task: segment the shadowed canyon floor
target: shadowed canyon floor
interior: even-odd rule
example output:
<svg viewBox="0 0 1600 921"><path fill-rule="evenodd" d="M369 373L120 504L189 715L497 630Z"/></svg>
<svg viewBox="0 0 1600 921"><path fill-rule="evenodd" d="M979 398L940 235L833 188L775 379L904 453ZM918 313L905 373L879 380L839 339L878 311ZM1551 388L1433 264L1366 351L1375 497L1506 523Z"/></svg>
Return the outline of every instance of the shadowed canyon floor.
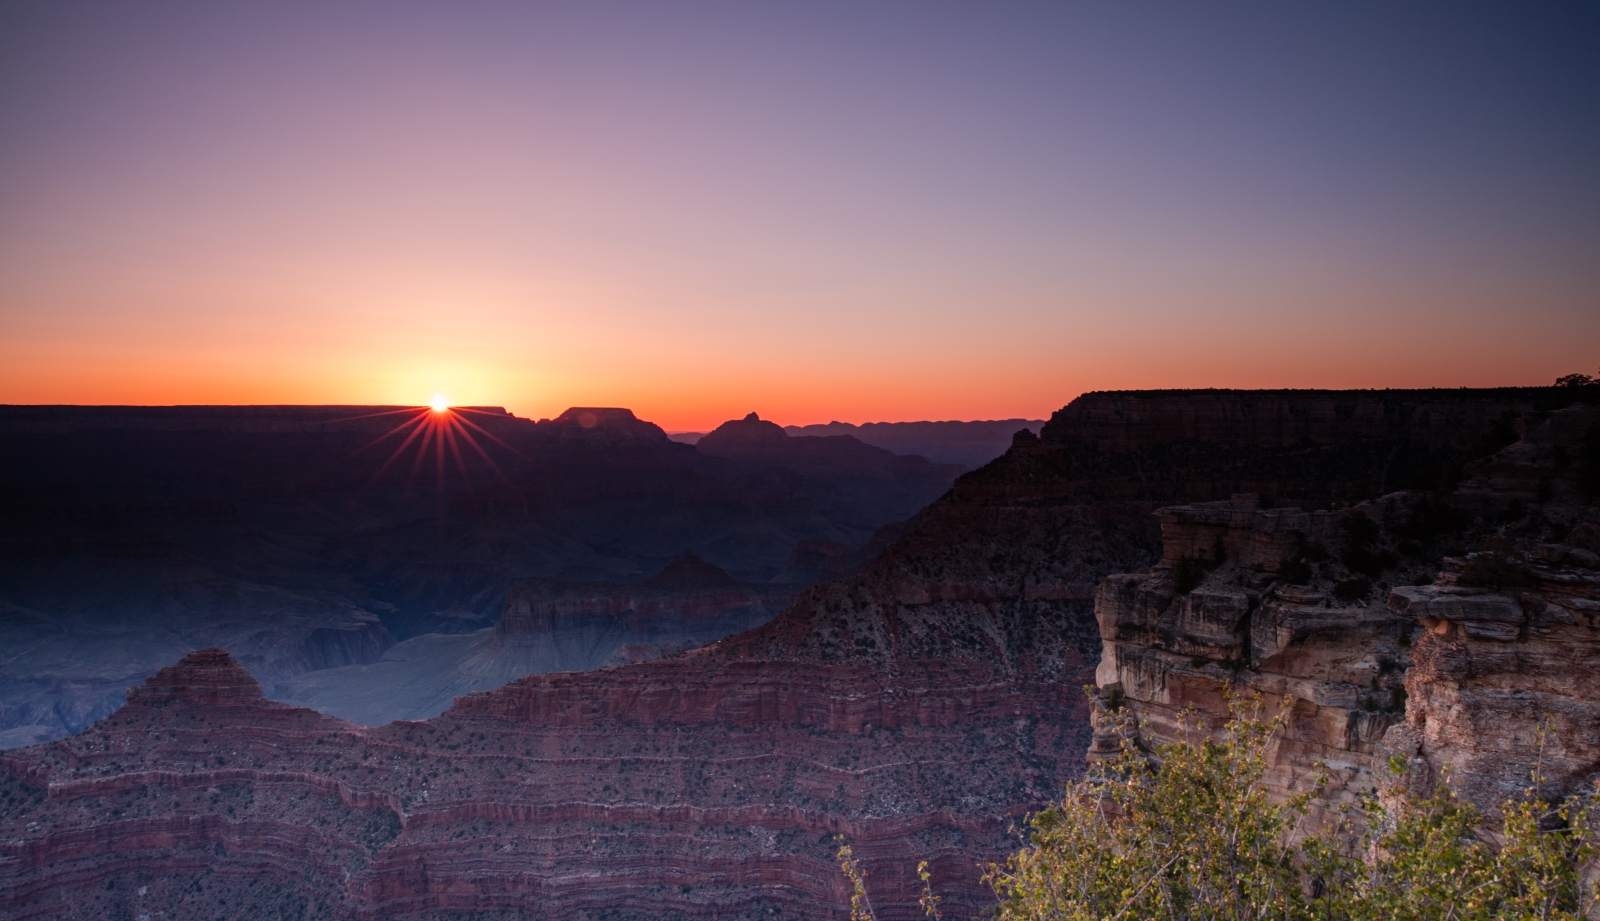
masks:
<svg viewBox="0 0 1600 921"><path fill-rule="evenodd" d="M175 916L414 918L709 918L844 917L848 896L832 858L835 834L846 834L867 867L880 919L917 918L915 864L927 858L952 918L986 905L976 864L1012 849L1011 817L1045 803L1082 771L1091 733L1086 696L1103 644L1093 599L1108 575L1144 570L1162 557L1157 508L1254 493L1278 505L1327 510L1404 489L1451 491L1466 464L1518 440L1517 426L1563 395L1547 390L1090 393L1058 412L1038 436L1022 434L1004 458L964 477L861 574L808 589L775 621L692 652L625 667L530 677L463 697L438 718L367 728L260 698L254 680L220 651L193 654L129 696L128 706L68 740L5 753L0 791L0 909L12 917L53 917L72 907L94 917L162 910Z"/></svg>

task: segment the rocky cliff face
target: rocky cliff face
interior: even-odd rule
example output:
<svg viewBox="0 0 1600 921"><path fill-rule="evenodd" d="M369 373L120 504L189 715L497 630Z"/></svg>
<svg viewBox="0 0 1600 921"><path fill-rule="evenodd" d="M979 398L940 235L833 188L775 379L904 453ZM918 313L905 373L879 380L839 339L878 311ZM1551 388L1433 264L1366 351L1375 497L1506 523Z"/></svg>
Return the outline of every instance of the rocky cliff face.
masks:
<svg viewBox="0 0 1600 921"><path fill-rule="evenodd" d="M1148 573L1112 576L1101 585L1094 606L1104 648L1096 674L1102 707L1130 707L1142 726L1137 742L1149 748L1192 735L1202 723L1215 729L1227 718L1227 693L1262 696L1267 715L1283 715L1287 723L1272 750L1265 785L1283 796L1321 786L1328 804L1349 803L1375 788L1384 759L1380 743L1386 731L1402 719L1405 697L1402 684L1412 633L1410 622L1386 608L1373 580L1404 580L1431 568L1426 549L1419 547L1408 560L1375 539L1360 548L1373 556L1371 576L1351 573L1336 551L1351 532L1376 530L1386 522L1398 527L1416 512L1403 496L1358 505L1345 512L1260 509L1253 494L1228 501L1163 509L1159 515L1164 538L1164 558ZM1104 720L1091 748L1092 759L1116 754L1124 742Z"/></svg>
<svg viewBox="0 0 1600 921"><path fill-rule="evenodd" d="M522 583L509 591L506 609L494 631L496 645L519 648L548 659L548 666L534 671L574 671L640 661L690 649L763 624L781 612L798 593L798 586L745 583L734 579L724 571L691 555L669 564L661 573L641 583L580 583L544 581Z"/></svg>
<svg viewBox="0 0 1600 921"><path fill-rule="evenodd" d="M273 697L365 725L436 717L462 694L499 687L524 675L574 671L646 661L681 652L770 621L797 595L799 586L744 583L692 555L676 560L651 579L635 583L531 581L511 587L502 617L494 627L460 635L421 635L391 647L377 663L325 669L278 682L272 688Z"/></svg>
<svg viewBox="0 0 1600 921"><path fill-rule="evenodd" d="M1560 795L1591 785L1600 777L1600 601L1600 503L1593 476L1600 471L1600 411L1589 405L1572 407L1528 420L1521 441L1474 468L1456 497L1462 507L1482 516L1490 535L1459 557L1449 558L1432 585L1395 588L1388 607L1417 626L1418 634L1405 684L1409 693L1405 722L1386 735L1387 749L1409 759L1416 782L1426 784L1446 776L1470 799L1487 809L1528 788L1535 768L1542 774L1542 793Z"/></svg>
<svg viewBox="0 0 1600 921"><path fill-rule="evenodd" d="M512 917L843 917L847 896L832 860L833 834L847 834L867 865L880 918L917 918L915 862L927 858L953 917L984 906L974 863L1009 851L1011 816L1047 802L1081 771L1091 732L1085 695L1103 645L1092 607L1105 576L1147 568L1161 557L1156 507L1212 501L1251 490L1276 500L1278 519L1258 537L1230 537L1235 513L1253 520L1263 510L1202 508L1171 520L1191 546L1256 547L1264 571L1296 529L1316 540L1345 517L1281 511L1295 498L1311 509L1452 473L1507 412L1530 411L1540 392L1437 394L1236 394L1214 423L1190 428L1123 420L1170 397L1102 393L1082 397L992 465L967 475L859 576L808 590L772 623L683 655L614 669L525 677L503 688L466 695L437 719L364 728L266 701L223 707L140 700L73 739L6 754L0 909L14 917L46 917L100 896L126 906L213 913L224 903L322 917L437 917L446 912ZM1307 688L1338 672L1306 725L1322 727L1305 745L1349 755L1354 784L1369 740L1383 734L1400 673L1382 663L1383 649L1340 653L1340 637L1363 630L1327 614L1358 608L1401 649L1402 617L1376 602L1378 586L1344 607L1323 606L1315 594L1231 581L1220 567L1178 607L1181 625L1161 621L1180 594L1169 572L1124 589L1130 618L1116 661L1153 642L1173 644L1141 674L1227 674L1246 644L1274 642L1284 684ZM1391 581L1450 549L1420 532L1416 554L1381 533L1357 542L1381 563L1389 552L1422 562L1380 566ZM1426 524L1423 506L1375 502L1362 514ZM1307 550L1286 559L1290 567L1330 565ZM1350 405L1365 423L1334 424ZM1421 413L1434 400L1461 411Z"/></svg>
<svg viewBox="0 0 1600 921"><path fill-rule="evenodd" d="M1444 778L1485 811L1528 788L1536 765L1543 775L1543 794L1560 795L1584 787L1600 775L1600 690L1591 679L1600 660L1600 572L1590 546L1600 537L1600 511L1579 484L1582 441L1600 419L1594 407L1576 405L1519 416L1517 443L1466 467L1467 479L1451 493L1397 493L1336 512L1258 508L1257 497L1161 510L1164 557L1150 572L1109 578L1095 600L1104 651L1097 673L1101 706L1129 707L1144 726L1139 743L1149 746L1179 738L1201 720L1215 728L1226 716L1225 688L1262 694L1271 713L1286 705L1286 725L1271 755L1267 784L1282 795L1321 787L1334 804L1387 783L1392 756L1409 763L1408 781L1421 790ZM1092 746L1092 758L1110 755L1122 745L1107 723Z"/></svg>

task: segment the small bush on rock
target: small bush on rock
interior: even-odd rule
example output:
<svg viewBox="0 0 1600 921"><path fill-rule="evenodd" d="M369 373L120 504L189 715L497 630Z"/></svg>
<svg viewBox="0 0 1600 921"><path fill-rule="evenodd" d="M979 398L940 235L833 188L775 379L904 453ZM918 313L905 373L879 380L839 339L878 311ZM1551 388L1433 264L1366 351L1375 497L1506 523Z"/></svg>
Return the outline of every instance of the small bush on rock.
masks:
<svg viewBox="0 0 1600 921"><path fill-rule="evenodd" d="M1526 584L1530 577L1526 559L1509 540L1503 537L1494 537L1482 542L1479 551L1468 557L1461 571L1460 582L1468 585L1495 588L1515 587Z"/></svg>

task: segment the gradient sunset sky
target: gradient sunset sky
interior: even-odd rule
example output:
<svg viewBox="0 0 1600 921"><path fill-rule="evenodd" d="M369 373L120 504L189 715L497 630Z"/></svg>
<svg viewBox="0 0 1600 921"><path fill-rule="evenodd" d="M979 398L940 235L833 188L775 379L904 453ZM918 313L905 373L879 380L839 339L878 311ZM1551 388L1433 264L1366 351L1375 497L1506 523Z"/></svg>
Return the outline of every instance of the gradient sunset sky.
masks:
<svg viewBox="0 0 1600 921"><path fill-rule="evenodd" d="M702 429L753 410L783 423L1044 416L1084 390L1159 387L1357 387L1537 384L1600 365L1600 6L1544 4L734 3L12 3L0 7L0 403L425 403L434 395L548 417L571 405L624 405L670 429Z"/></svg>

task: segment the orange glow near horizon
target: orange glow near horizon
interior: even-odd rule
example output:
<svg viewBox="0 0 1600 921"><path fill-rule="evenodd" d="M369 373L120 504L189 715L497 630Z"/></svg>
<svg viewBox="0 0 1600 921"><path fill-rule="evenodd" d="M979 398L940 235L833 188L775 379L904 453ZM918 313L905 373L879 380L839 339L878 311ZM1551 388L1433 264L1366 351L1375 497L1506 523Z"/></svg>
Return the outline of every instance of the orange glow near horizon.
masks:
<svg viewBox="0 0 1600 921"><path fill-rule="evenodd" d="M498 406L536 420L575 406L623 406L670 431L703 431L752 411L782 424L1046 417L1082 392L1107 389L1540 385L1600 363L1600 131L1583 73L1600 73L1582 28L1505 9L1456 24L1479 37L1438 48L1435 17L1310 5L1260 13L1187 10L1152 18L1121 6L725 5L710 7L512 4L465 13L449 5L353 5L102 5L93 16L48 3L17 11L0 35L0 404L297 404Z"/></svg>

